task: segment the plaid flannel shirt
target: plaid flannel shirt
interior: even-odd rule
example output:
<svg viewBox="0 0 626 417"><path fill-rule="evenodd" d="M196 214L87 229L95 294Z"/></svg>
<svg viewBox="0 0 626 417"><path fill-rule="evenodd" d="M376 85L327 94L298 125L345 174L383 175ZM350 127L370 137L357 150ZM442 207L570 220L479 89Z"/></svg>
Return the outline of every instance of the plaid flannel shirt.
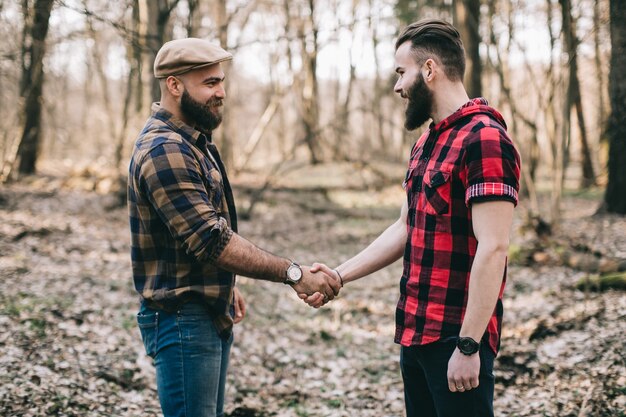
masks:
<svg viewBox="0 0 626 417"><path fill-rule="evenodd" d="M477 246L472 226L471 207L472 202L492 200L507 200L517 204L520 172L520 157L506 131L506 125L501 115L480 98L471 100L447 118L424 132L413 148L404 185L408 197L407 242L404 257L404 269L400 284L401 293L396 312L396 327L395 342L405 346L428 344L449 336L458 336L466 309L470 273ZM506 278L506 267L498 300L483 339L496 354L499 348L503 308L502 299Z"/></svg>
<svg viewBox="0 0 626 417"><path fill-rule="evenodd" d="M151 307L171 311L192 300L204 303L211 314L218 331L225 338L231 333L233 322L229 312L235 281L234 275L213 265L236 230L236 217L232 192L217 150L206 135L187 125L155 103L152 107L152 115L147 121L135 144L129 168L128 196L131 236L131 254L134 285L143 300Z"/></svg>

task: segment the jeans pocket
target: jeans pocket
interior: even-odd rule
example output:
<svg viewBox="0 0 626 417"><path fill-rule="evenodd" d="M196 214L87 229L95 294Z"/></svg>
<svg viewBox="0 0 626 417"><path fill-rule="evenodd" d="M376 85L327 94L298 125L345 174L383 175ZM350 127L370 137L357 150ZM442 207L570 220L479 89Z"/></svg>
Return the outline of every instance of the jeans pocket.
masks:
<svg viewBox="0 0 626 417"><path fill-rule="evenodd" d="M151 312L147 313L137 313L137 320L146 352L147 355L154 358L156 354L158 338L158 326L159 312Z"/></svg>

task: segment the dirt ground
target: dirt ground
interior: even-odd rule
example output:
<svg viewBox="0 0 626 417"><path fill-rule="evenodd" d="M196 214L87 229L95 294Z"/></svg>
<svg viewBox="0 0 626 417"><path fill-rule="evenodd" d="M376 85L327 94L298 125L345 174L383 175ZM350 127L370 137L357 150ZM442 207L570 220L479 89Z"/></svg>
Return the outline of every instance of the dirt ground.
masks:
<svg viewBox="0 0 626 417"><path fill-rule="evenodd" d="M61 179L40 177L0 189L0 416L157 416L159 411L152 364L145 355L134 317L139 303L131 282L126 208L119 205L116 196L83 191ZM394 315L401 265L397 264L345 287L339 297L322 310L309 309L287 286L241 278L238 282L248 304L248 317L237 326L228 382L227 408L228 416L404 416L402 384L398 363L399 347L393 343ZM496 364L496 416L626 416L626 294L620 291L595 292L576 290L576 283L590 274L549 261L554 254L548 251L535 262L512 262L509 269L502 348ZM270 193L256 206L252 219L241 222L240 233L267 250L296 259L304 264L320 260L334 266L361 249L397 218L403 195L399 186L379 191L312 193ZM600 254L626 260L626 219L614 216L592 216L598 205L598 194L567 196L563 202L564 218L559 236L566 241L583 241ZM534 242L520 227L524 203L518 208L512 247L525 248Z"/></svg>

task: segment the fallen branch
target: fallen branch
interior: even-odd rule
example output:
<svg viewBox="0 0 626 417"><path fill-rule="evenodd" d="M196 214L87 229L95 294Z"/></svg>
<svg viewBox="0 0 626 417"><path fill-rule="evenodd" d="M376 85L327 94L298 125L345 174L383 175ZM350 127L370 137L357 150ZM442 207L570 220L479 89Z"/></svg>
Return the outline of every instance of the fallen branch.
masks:
<svg viewBox="0 0 626 417"><path fill-rule="evenodd" d="M580 279L576 285L576 289L583 291L595 291L600 292L612 289L617 290L626 291L626 271L621 273L616 273L601 275L590 276Z"/></svg>

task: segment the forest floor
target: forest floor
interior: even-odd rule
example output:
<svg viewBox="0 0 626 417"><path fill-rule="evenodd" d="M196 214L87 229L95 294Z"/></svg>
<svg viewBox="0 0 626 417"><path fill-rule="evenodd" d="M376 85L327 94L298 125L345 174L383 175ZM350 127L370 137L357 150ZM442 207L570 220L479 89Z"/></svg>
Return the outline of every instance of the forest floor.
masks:
<svg viewBox="0 0 626 417"><path fill-rule="evenodd" d="M138 302L131 280L126 209L114 195L82 190L82 185L62 178L40 176L0 188L0 416L159 416L153 366L144 351L135 321ZM240 278L239 285L248 305L247 318L237 326L228 381L226 413L231 417L290 416L404 416L403 394L398 362L399 347L393 343L394 317L401 263L347 286L336 300L320 310L309 309L287 286ZM502 348L496 363L496 416L626 416L626 292L620 291L589 292L576 289L576 282L591 274L567 267L556 261L559 248L538 253L534 262L511 260L505 297L505 314ZM252 218L241 222L240 233L267 250L308 264L320 260L334 266L359 251L397 218L403 197L400 186L380 190L315 192L271 192L256 206ZM596 254L626 260L626 218L607 215L593 216L600 199L600 192L564 196L560 240L567 242L583 241ZM517 210L512 242L513 249L533 246L535 238L520 228L525 206L523 201Z"/></svg>

